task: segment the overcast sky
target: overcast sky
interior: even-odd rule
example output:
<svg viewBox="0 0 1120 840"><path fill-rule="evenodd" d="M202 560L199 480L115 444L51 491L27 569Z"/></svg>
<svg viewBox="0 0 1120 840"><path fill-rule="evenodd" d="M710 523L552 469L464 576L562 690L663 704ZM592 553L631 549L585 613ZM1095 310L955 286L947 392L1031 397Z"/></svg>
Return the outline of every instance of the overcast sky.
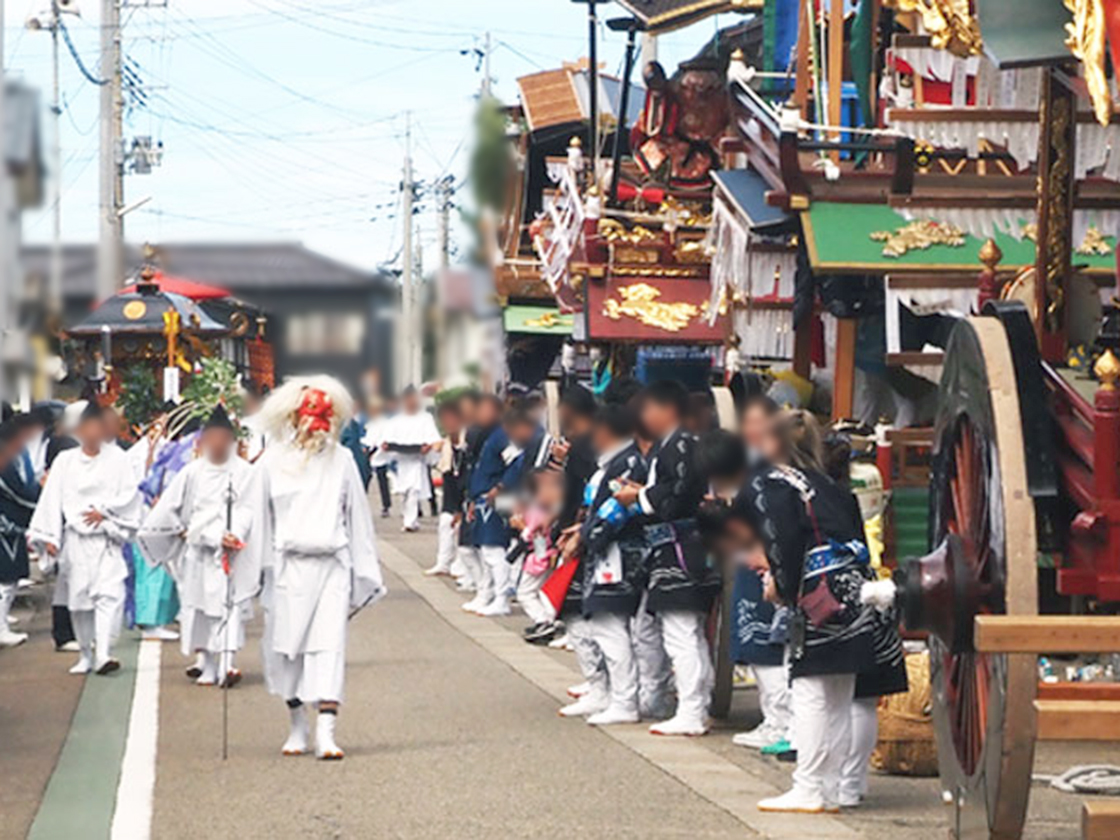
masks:
<svg viewBox="0 0 1120 840"><path fill-rule="evenodd" d="M151 203L127 216L127 238L135 242L293 239L347 262L371 268L395 257L400 249L399 190L406 110L413 113L415 175L430 182L446 172L463 177L469 152L472 107L482 78L474 57L460 52L482 46L485 31L492 31L495 90L506 101L516 100L516 77L586 56L586 7L564 0L168 0L166 7L125 8L124 52L145 87L146 106L138 103L126 120L126 136L149 135L165 144L164 164L155 174L126 178L127 202L151 195ZM98 92L63 46L62 67L63 226L65 240L91 242L97 237ZM23 21L49 4L46 0L6 0L6 61L9 73L41 89L44 100L44 141L49 137L50 35L26 30ZM98 0L79 0L82 16L66 19L77 53L97 78ZM661 50L667 66L693 53L712 33L718 21L709 20L662 40ZM51 234L49 207L25 216L25 240L47 242ZM601 59L610 73L620 71L623 38L604 29ZM429 260L434 260L435 219L431 208L417 220ZM602 17L618 14L618 7L604 7Z"/></svg>

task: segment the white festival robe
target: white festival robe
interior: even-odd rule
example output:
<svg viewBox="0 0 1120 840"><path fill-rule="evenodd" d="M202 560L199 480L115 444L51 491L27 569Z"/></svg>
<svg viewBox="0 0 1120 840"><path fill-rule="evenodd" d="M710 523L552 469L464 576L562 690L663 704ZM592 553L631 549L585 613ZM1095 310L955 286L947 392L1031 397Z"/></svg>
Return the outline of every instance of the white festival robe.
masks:
<svg viewBox="0 0 1120 840"><path fill-rule="evenodd" d="M403 496L402 513L405 527L410 529L416 527L422 501L431 498L430 466L439 455L434 452L422 453L418 451L408 452L391 449L388 454L397 464L396 489ZM415 414L398 413L388 421L383 432L383 441L389 445L414 447L437 445L442 437L431 414L425 411L420 411Z"/></svg>
<svg viewBox="0 0 1120 840"><path fill-rule="evenodd" d="M264 560L266 627L262 645L268 690L288 700L297 699L305 703L343 701L346 638L350 613L373 603L387 593L378 558L373 520L362 482L351 452L333 441L323 451L312 454L286 443L272 443L256 466L261 470L261 509L253 513L270 534L251 541L250 547L268 546Z"/></svg>
<svg viewBox="0 0 1120 840"><path fill-rule="evenodd" d="M243 550L230 555L230 576L223 570L222 536L228 531L247 545L257 537L253 532L254 509L261 503L256 488L256 472L248 462L235 455L223 464L216 464L204 457L194 460L175 475L143 523L137 538L146 557L159 558L176 580L181 606L181 650L186 656L203 650L213 653L238 651L245 641L242 619L251 616L251 601L259 589L261 552ZM232 608L227 621L227 597Z"/></svg>
<svg viewBox="0 0 1120 840"><path fill-rule="evenodd" d="M104 446L97 456L89 457L78 447L60 453L53 464L28 529L28 539L49 567L46 544L57 546L58 580L56 584L55 603L65 605L72 611L93 611L96 600L117 601L122 608L128 569L122 546L133 537L141 516L142 503L133 468L126 454L116 446ZM106 518L97 525L86 524L82 514L92 509L98 511Z"/></svg>

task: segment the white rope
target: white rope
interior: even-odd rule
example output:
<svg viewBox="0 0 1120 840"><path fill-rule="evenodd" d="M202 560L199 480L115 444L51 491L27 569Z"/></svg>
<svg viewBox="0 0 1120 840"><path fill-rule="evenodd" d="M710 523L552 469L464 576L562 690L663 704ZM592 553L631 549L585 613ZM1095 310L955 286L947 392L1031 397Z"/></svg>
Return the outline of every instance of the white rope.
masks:
<svg viewBox="0 0 1120 840"><path fill-rule="evenodd" d="M1073 767L1056 776L1036 774L1031 777L1035 781L1047 783L1054 789L1067 793L1113 795L1120 795L1120 767L1109 765L1084 765Z"/></svg>
<svg viewBox="0 0 1120 840"><path fill-rule="evenodd" d="M797 125L799 129L835 132L841 132L858 133L877 136L901 137L906 135L896 129L848 126L844 125L838 126L808 122L804 120L798 120Z"/></svg>

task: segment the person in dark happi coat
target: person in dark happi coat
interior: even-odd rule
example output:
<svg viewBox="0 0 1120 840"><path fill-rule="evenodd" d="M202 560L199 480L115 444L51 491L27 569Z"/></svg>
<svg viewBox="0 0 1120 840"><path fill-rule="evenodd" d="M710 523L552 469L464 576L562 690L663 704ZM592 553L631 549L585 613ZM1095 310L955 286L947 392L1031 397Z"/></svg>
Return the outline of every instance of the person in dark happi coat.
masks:
<svg viewBox="0 0 1120 840"><path fill-rule="evenodd" d="M462 516L459 531L459 546L458 557L464 567L465 573L460 580L459 587L461 591L476 593L474 597L461 606L465 611L472 612L480 606L478 594L484 591L489 576L481 559L481 554L474 538L474 515L470 489L471 477L480 457L482 449L490 435L500 424L503 407L499 398L491 394L480 395L471 393L464 396L462 403L466 428L460 482L462 490Z"/></svg>
<svg viewBox="0 0 1120 840"><path fill-rule="evenodd" d="M587 515L580 532L583 614L588 618L590 636L604 656L609 687L609 698L606 708L588 717L588 724L603 725L638 722L640 716L638 666L631 637L630 619L638 607L644 579L643 561L645 549L641 510L635 501L627 507L614 498L615 488L628 481L644 483L646 467L633 438L634 422L630 408L620 405L608 405L603 408L595 423L594 437L599 467L585 487Z"/></svg>
<svg viewBox="0 0 1120 840"><path fill-rule="evenodd" d="M510 567L506 559L506 550L511 539L507 520L494 506L500 493L515 482L520 473L520 449L511 443L505 428L497 422L488 433L471 472L468 485L472 539L481 556L483 581L474 600L464 607L481 615L509 613L508 589L510 576ZM490 405L485 419L493 422L498 419L492 400Z"/></svg>
<svg viewBox="0 0 1120 840"><path fill-rule="evenodd" d="M674 717L651 725L650 732L662 735L703 735L709 730L708 712L715 675L706 634L707 616L721 585L720 574L710 561L694 517L708 489L696 462L696 439L682 427L689 401L687 390L675 380L662 380L648 385L642 399L641 419L646 434L657 440L649 454L649 475L644 485L629 483L616 496L624 505L637 501L646 519L649 576L646 609L655 616L665 653L671 662L678 703ZM655 642L644 634L639 637L640 657L647 662L658 653ZM651 674L663 666L649 664L646 669Z"/></svg>
<svg viewBox="0 0 1120 840"><path fill-rule="evenodd" d="M29 578L29 566L26 532L39 496L39 487L27 446L30 439L39 432L32 418L27 415L15 415L0 427L0 647L13 647L26 642L27 634L13 631L9 625L9 614L21 579Z"/></svg>
<svg viewBox="0 0 1120 840"><path fill-rule="evenodd" d="M768 598L792 608L789 649L794 736L798 759L790 792L760 801L758 808L765 811L816 812L837 810L840 799L839 783L841 770L851 747L851 713L857 675L874 669L875 610L860 603L860 590L871 575L858 505L853 495L824 474L820 461L819 433L811 416L803 412L789 412L776 425L780 465L755 471L742 495L743 513L751 518L764 547L769 568L765 581Z"/></svg>

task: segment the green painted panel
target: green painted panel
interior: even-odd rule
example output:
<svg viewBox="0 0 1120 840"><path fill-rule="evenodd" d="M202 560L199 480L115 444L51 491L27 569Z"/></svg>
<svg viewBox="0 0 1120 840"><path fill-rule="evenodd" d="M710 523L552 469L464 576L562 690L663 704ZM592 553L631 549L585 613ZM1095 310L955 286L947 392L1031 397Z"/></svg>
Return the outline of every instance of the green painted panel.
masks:
<svg viewBox="0 0 1120 840"><path fill-rule="evenodd" d="M561 314L557 308L517 305L507 306L503 312L503 322L506 333L535 334L565 336L571 334L575 317L571 314Z"/></svg>
<svg viewBox="0 0 1120 840"><path fill-rule="evenodd" d="M907 220L888 206L825 202L814 202L808 211L802 212L802 220L811 262L816 271L840 273L886 273L906 271L979 271L982 267L978 257L983 240L966 234L963 246L933 245L923 250L912 250L899 257L883 256L884 243L870 239L872 233L897 230L908 224ZM999 267L1006 269L1034 265L1036 244L1025 237L1019 240L1002 233L993 237L1004 256ZM1074 253L1073 264L1089 272L1113 274L1116 270L1116 254L1085 256ZM1115 247L1115 237L1106 237L1109 243Z"/></svg>

